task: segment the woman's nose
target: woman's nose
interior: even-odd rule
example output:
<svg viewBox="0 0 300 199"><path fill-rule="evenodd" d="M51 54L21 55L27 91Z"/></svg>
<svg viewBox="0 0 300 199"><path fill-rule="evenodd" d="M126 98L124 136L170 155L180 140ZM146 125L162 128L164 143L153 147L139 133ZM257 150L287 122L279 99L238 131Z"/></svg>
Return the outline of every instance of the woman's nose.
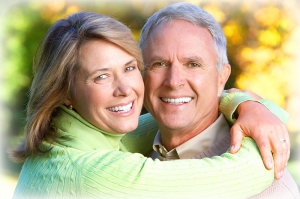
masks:
<svg viewBox="0 0 300 199"><path fill-rule="evenodd" d="M125 79L127 78L121 78L116 81L116 86L113 94L115 97L122 96L128 96L130 95L132 91L132 87L131 86L129 83L130 82Z"/></svg>

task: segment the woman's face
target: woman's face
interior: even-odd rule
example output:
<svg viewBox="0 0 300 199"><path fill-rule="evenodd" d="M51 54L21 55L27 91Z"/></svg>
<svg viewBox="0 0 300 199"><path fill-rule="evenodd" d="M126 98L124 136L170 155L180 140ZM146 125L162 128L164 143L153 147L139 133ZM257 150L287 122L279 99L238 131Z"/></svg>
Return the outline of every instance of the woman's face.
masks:
<svg viewBox="0 0 300 199"><path fill-rule="evenodd" d="M143 104L144 86L142 77L137 65L137 62L135 58L119 47L109 42L100 40L95 40L87 43L82 46L79 53L79 58L81 67L76 73L74 90L66 104L71 104L80 115L86 120L99 128L111 133L122 134L134 130L138 124L138 118Z"/></svg>

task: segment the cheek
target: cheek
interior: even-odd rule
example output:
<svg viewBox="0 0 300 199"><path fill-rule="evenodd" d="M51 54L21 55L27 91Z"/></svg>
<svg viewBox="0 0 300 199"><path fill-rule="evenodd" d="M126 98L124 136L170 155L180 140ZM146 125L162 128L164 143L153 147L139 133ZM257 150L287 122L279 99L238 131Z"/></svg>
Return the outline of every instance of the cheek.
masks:
<svg viewBox="0 0 300 199"><path fill-rule="evenodd" d="M133 76L135 77L130 78L131 80L131 86L136 92L139 97L144 97L144 82L142 77L139 73L138 75Z"/></svg>
<svg viewBox="0 0 300 199"><path fill-rule="evenodd" d="M105 100L106 101L110 100L108 99L111 94L103 88L98 86L93 86L95 87L89 87L80 93L78 93L81 97L81 102L80 106L85 106L82 108L87 109L95 109L95 108L105 104Z"/></svg>
<svg viewBox="0 0 300 199"><path fill-rule="evenodd" d="M217 77L213 74L203 76L191 75L189 79L189 84L192 85L193 89L196 90L201 93L205 93L205 95L212 94L214 95L217 91L219 88L219 82Z"/></svg>
<svg viewBox="0 0 300 199"><path fill-rule="evenodd" d="M151 88L150 90L151 85L150 82L151 82L149 74L145 74L144 79L145 89L144 93L145 91L144 96L144 105L147 110L149 110L150 106L149 105L151 104L149 98L150 98Z"/></svg>
<svg viewBox="0 0 300 199"><path fill-rule="evenodd" d="M160 75L154 74L153 72L149 72L149 74L145 75L144 79L145 87L145 91L146 93L153 92L153 90L154 90L159 87L159 85L161 81L160 82L161 78Z"/></svg>
<svg viewBox="0 0 300 199"><path fill-rule="evenodd" d="M145 92L146 94L149 89L149 74L145 74L143 78L144 84Z"/></svg>

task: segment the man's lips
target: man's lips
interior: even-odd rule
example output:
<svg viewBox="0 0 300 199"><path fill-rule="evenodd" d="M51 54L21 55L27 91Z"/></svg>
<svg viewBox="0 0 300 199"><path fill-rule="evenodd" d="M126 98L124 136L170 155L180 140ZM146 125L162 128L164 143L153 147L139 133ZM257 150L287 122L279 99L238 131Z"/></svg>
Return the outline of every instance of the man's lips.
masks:
<svg viewBox="0 0 300 199"><path fill-rule="evenodd" d="M192 101L193 98L189 97L185 97L173 98L167 98L163 97L161 98L160 98L163 102L171 104L179 104L188 103L188 102Z"/></svg>

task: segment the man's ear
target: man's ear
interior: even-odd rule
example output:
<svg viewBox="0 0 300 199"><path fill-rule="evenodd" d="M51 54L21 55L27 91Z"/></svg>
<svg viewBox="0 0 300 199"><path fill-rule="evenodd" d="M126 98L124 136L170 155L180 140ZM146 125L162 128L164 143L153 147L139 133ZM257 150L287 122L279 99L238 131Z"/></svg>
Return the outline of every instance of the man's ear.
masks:
<svg viewBox="0 0 300 199"><path fill-rule="evenodd" d="M226 83L231 73L231 66L229 64L225 64L219 74L219 86L218 91L219 97L224 89Z"/></svg>

